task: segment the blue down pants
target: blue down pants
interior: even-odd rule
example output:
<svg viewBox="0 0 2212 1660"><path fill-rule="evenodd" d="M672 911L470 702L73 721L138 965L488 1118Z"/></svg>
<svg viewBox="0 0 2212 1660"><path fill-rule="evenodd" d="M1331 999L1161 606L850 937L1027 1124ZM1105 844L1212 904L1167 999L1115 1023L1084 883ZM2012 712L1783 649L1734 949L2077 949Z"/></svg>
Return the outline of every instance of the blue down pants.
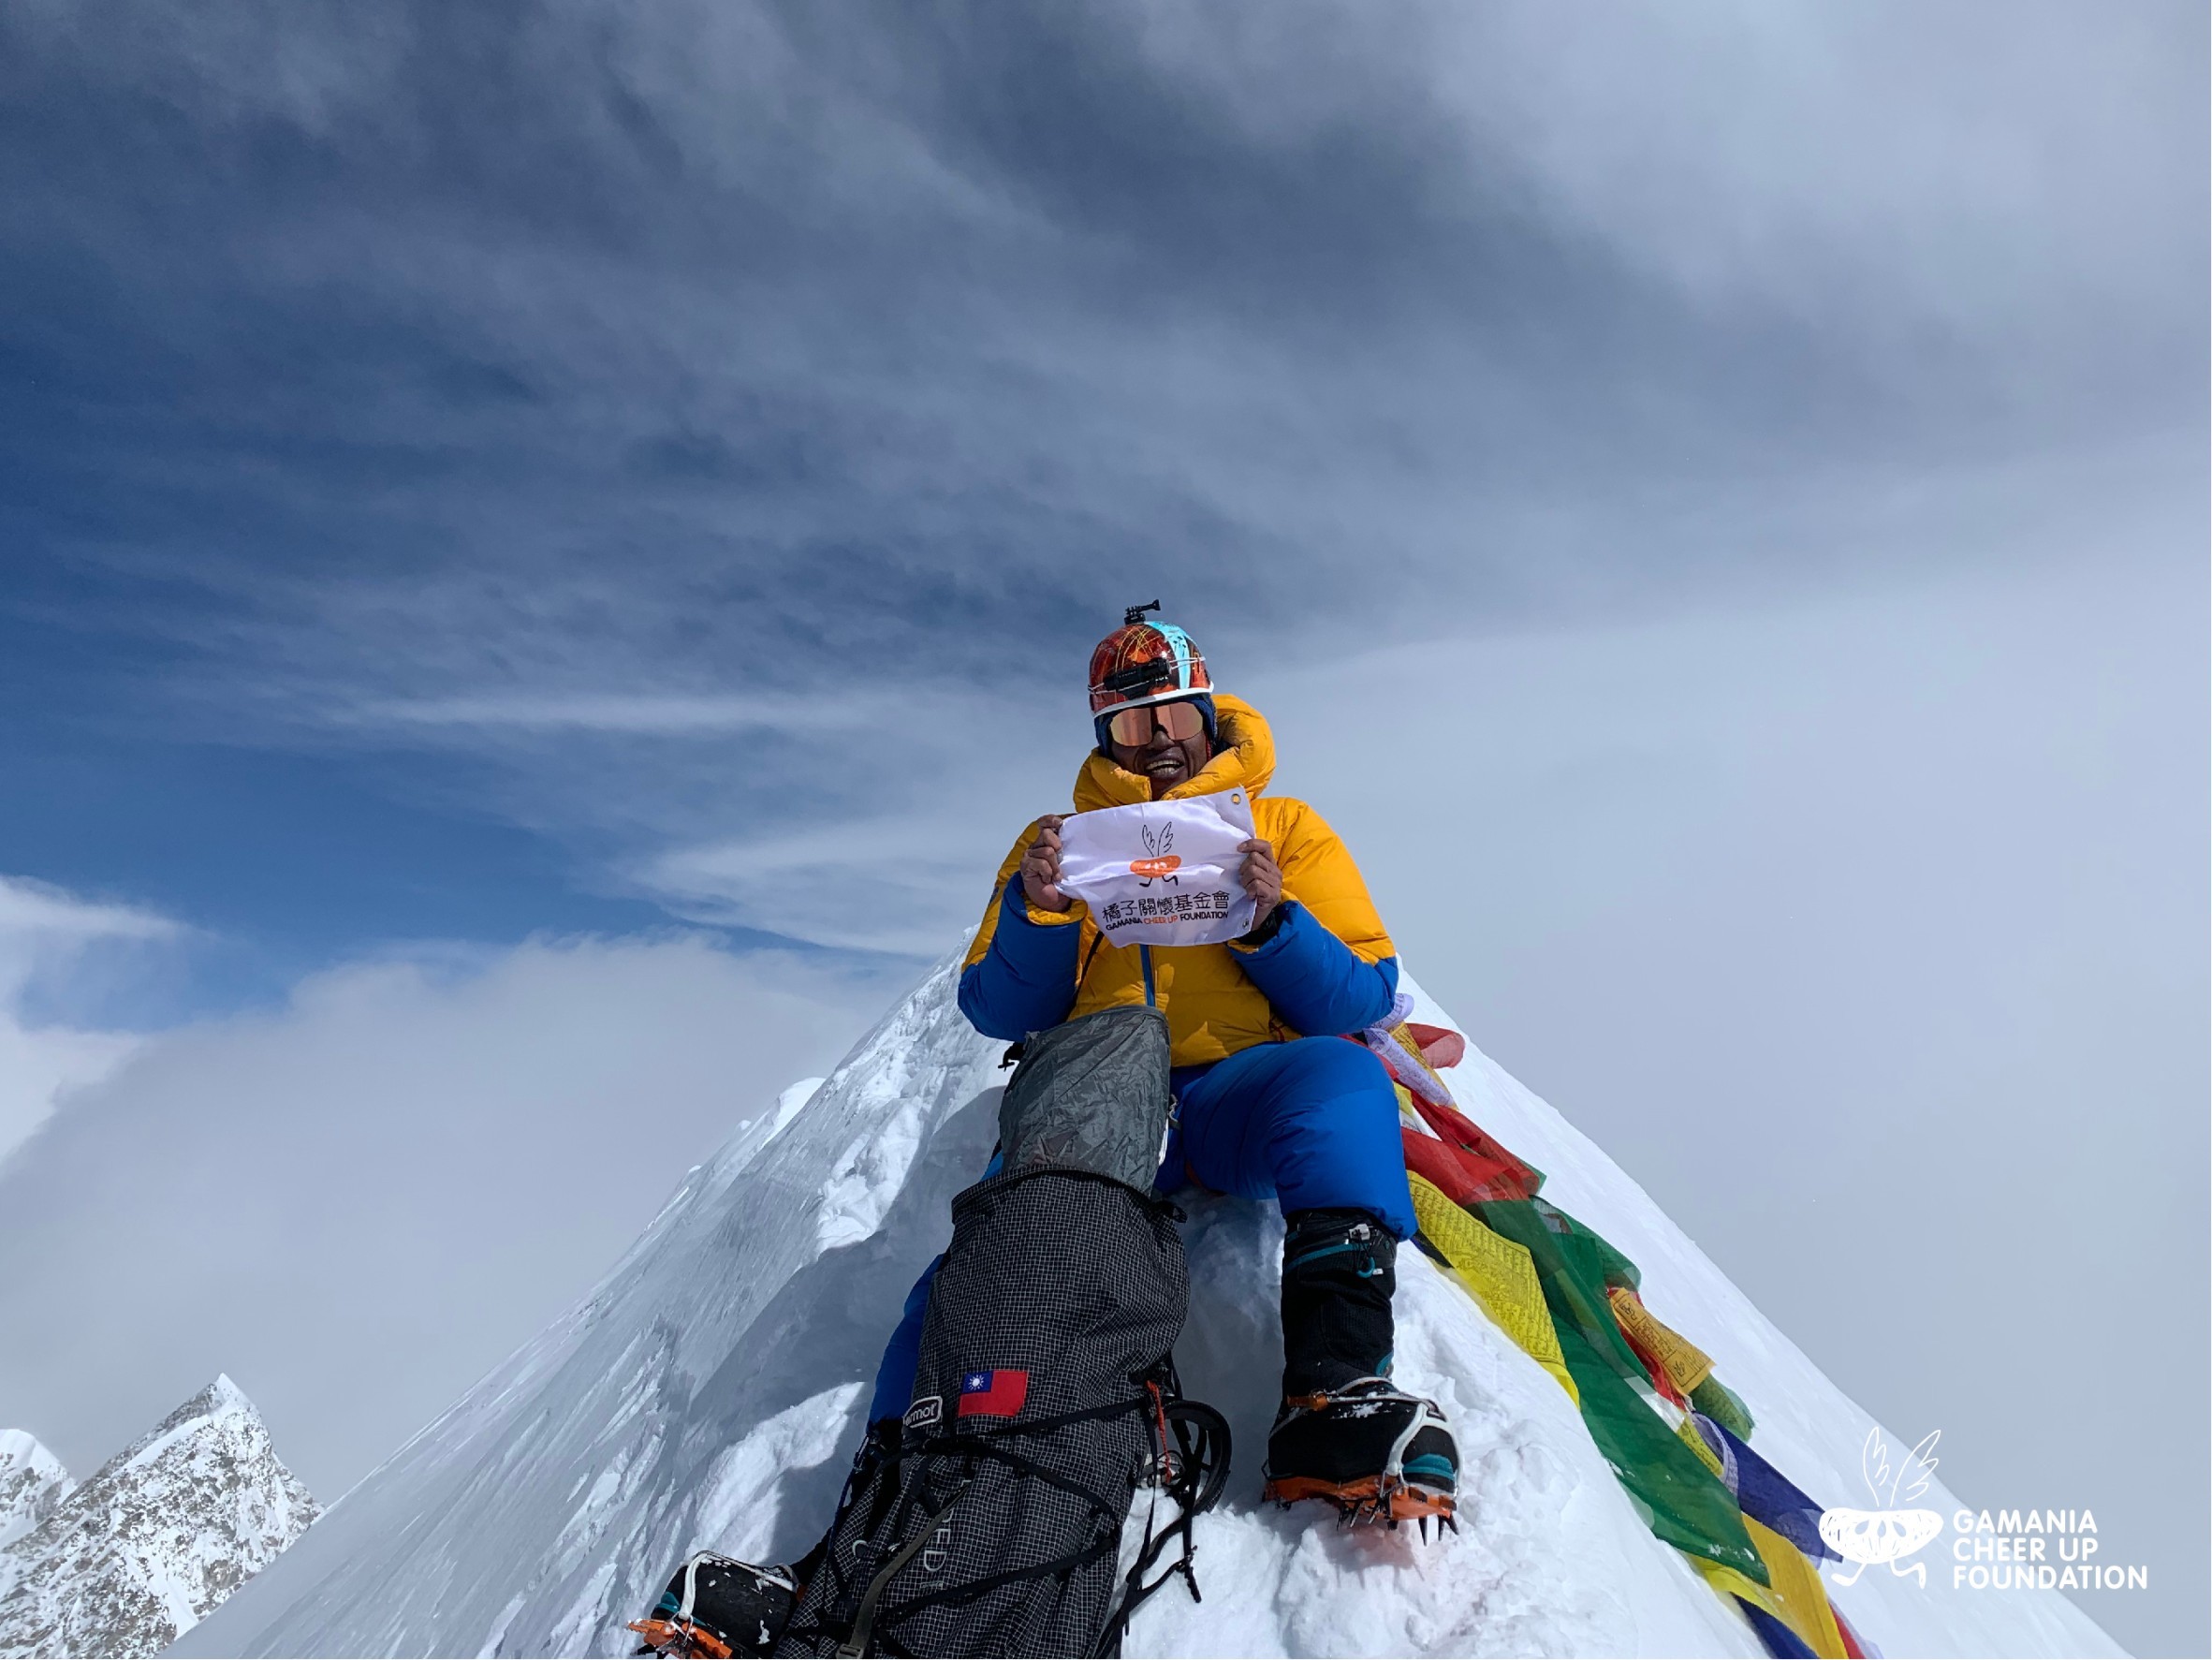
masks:
<svg viewBox="0 0 2212 1660"><path fill-rule="evenodd" d="M1416 1231L1403 1159L1397 1098L1384 1066L1366 1047L1333 1037L1311 1037L1251 1047L1210 1065L1178 1069L1172 1076L1178 1120L1156 1186L1169 1193L1191 1183L1241 1197L1276 1199L1285 1216L1321 1208L1367 1211L1399 1240ZM901 1416L909 1404L929 1293L940 1259L933 1259L911 1291L879 1368L869 1419Z"/></svg>

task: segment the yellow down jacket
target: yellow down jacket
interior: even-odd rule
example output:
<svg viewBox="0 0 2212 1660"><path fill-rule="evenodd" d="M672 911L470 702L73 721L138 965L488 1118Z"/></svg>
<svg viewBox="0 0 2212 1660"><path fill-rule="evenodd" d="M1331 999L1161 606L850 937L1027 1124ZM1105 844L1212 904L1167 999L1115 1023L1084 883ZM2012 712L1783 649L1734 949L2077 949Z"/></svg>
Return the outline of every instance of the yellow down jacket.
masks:
<svg viewBox="0 0 2212 1660"><path fill-rule="evenodd" d="M1179 1067L1215 1062L1252 1045L1300 1036L1281 1022L1267 997L1239 966L1238 946L1117 947L1106 942L1078 900L1063 914L1024 904L1031 922L1080 930L1077 992L1067 1018L1146 1001L1149 965L1152 1002L1167 1018L1173 1065ZM1287 900L1295 900L1365 962L1379 963L1396 954L1350 853L1319 814L1303 801L1263 795L1276 767L1271 730L1257 711L1235 697L1216 694L1218 750L1201 772L1167 792L1172 800L1243 787L1251 799L1256 832L1274 845ZM1074 786L1077 812L1150 801L1150 782L1093 751L1084 761ZM1021 831L999 868L991 897L963 965L972 968L989 953L1011 881L1038 828L1034 820Z"/></svg>

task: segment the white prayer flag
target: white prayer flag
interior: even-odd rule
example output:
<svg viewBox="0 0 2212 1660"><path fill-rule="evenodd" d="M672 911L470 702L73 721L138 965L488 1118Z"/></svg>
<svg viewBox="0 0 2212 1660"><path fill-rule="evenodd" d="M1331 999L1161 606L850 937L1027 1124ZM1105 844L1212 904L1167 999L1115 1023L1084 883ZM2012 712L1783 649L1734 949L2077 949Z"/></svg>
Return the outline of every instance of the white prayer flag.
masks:
<svg viewBox="0 0 2212 1660"><path fill-rule="evenodd" d="M1113 945L1190 946L1227 942L1252 930L1255 905L1241 885L1243 859L1238 845L1255 834L1249 799L1239 790L1095 810L1068 816L1062 827L1062 890L1086 902L1092 920Z"/></svg>

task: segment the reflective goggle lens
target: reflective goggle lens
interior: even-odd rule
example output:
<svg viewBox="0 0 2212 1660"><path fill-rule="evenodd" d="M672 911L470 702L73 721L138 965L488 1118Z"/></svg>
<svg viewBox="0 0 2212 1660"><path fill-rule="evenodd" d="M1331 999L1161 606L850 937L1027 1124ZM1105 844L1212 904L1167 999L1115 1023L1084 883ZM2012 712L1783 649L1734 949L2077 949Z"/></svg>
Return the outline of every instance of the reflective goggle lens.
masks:
<svg viewBox="0 0 2212 1660"><path fill-rule="evenodd" d="M1110 716L1108 730L1113 742L1133 748L1145 746L1151 739L1155 727L1171 741L1183 742L1202 734L1205 726L1203 713L1196 702L1183 699L1121 711Z"/></svg>

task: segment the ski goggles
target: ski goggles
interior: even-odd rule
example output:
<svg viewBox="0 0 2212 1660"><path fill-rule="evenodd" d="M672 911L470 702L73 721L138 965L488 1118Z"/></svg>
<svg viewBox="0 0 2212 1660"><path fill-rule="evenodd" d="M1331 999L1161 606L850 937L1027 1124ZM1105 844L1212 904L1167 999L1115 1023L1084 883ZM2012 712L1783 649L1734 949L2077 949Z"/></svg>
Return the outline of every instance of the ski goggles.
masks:
<svg viewBox="0 0 2212 1660"><path fill-rule="evenodd" d="M1113 742L1131 748L1141 748L1150 742L1156 729L1171 742L1183 742L1197 737L1207 729L1204 712L1199 703L1192 698L1121 709L1106 718L1107 732Z"/></svg>

